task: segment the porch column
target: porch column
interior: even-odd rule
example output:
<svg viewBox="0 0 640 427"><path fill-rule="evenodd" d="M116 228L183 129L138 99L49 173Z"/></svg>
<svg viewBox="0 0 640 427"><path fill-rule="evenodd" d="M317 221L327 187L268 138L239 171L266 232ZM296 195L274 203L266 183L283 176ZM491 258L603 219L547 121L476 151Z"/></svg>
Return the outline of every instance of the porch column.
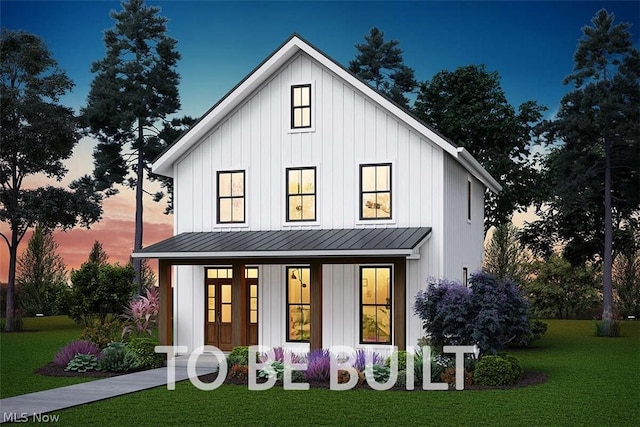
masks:
<svg viewBox="0 0 640 427"><path fill-rule="evenodd" d="M172 345L173 341L172 330L172 316L173 312L171 278L171 273L172 265L168 260L158 259L158 282L159 286L158 290L160 307L159 306L158 319L158 340L161 345Z"/></svg>
<svg viewBox="0 0 640 427"><path fill-rule="evenodd" d="M245 274L245 266L244 262L234 262L232 265L232 326L232 343L233 347L246 345L247 341L246 333L247 329L247 290Z"/></svg>
<svg viewBox="0 0 640 427"><path fill-rule="evenodd" d="M400 350L406 350L406 258L399 258L394 261L393 301L394 344Z"/></svg>
<svg viewBox="0 0 640 427"><path fill-rule="evenodd" d="M322 312L322 301L323 297L322 284L322 263L318 262L314 262L310 264L310 350L322 349L322 335L323 331L322 326L323 321Z"/></svg>

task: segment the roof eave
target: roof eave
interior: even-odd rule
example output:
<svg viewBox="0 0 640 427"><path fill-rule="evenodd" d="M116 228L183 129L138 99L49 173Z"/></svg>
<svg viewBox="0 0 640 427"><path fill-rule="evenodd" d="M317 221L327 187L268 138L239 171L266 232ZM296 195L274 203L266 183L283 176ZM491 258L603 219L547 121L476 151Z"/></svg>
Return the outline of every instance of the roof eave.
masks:
<svg viewBox="0 0 640 427"><path fill-rule="evenodd" d="M406 257L410 259L419 259L419 253L416 248L413 249L396 249L356 250L321 250L299 251L243 251L219 252L134 252L131 258L170 259L191 259L195 260L208 259L237 259L242 258L246 259L253 258L285 258L289 259L294 258L337 258L360 257Z"/></svg>

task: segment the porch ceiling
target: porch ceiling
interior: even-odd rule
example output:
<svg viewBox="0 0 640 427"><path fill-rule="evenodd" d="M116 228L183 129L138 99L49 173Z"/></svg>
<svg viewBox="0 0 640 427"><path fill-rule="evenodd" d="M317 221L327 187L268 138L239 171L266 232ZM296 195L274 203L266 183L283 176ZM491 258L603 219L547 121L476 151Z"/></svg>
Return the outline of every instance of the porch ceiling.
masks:
<svg viewBox="0 0 640 427"><path fill-rule="evenodd" d="M418 249L427 239L431 231L431 227L415 227L413 228L369 228L347 229L255 231L205 232L192 232L182 233L132 253L133 258L179 259L215 259L277 257L288 258L330 257L396 256L418 257Z"/></svg>

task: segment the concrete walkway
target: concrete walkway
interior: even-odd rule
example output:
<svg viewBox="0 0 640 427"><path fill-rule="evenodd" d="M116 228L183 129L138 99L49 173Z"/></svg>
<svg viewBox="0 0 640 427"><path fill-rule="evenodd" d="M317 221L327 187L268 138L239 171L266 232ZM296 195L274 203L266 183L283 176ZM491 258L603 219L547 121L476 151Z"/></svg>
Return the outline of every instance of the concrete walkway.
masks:
<svg viewBox="0 0 640 427"><path fill-rule="evenodd" d="M26 416L30 418L35 414L42 414L131 393L167 384L167 367L155 369L117 376L59 388L53 389L2 399L0 401L0 423L15 421ZM188 370L184 363L176 361L175 378L176 382L188 379ZM207 363L198 363L196 370L198 376L218 371L215 364Z"/></svg>

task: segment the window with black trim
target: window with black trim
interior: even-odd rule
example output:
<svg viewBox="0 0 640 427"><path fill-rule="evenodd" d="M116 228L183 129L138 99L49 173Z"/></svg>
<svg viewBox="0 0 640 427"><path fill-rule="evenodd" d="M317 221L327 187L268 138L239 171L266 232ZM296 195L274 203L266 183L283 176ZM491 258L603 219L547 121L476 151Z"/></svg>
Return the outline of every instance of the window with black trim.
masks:
<svg viewBox="0 0 640 427"><path fill-rule="evenodd" d="M391 344L391 339L392 290L391 275L392 270L389 265L384 267L360 267L360 342L363 344Z"/></svg>
<svg viewBox="0 0 640 427"><path fill-rule="evenodd" d="M366 164L360 166L360 188L361 192L360 207L360 219L366 220L375 219L391 219L392 215L391 208L392 204L391 191L391 163L385 163L383 164Z"/></svg>
<svg viewBox="0 0 640 427"><path fill-rule="evenodd" d="M287 283L287 302L286 306L287 324L287 341L302 342L309 342L310 338L310 267L287 267L286 271Z"/></svg>
<svg viewBox="0 0 640 427"><path fill-rule="evenodd" d="M245 171L237 170L239 171L226 171L217 173L217 186L218 190L217 211L217 223L245 223Z"/></svg>
<svg viewBox="0 0 640 427"><path fill-rule="evenodd" d="M305 84L303 85L295 85L291 87L291 129L310 128L311 126L311 84Z"/></svg>
<svg viewBox="0 0 640 427"><path fill-rule="evenodd" d="M467 267L463 267L462 278L462 283L465 287L469 287L468 276L468 269Z"/></svg>
<svg viewBox="0 0 640 427"><path fill-rule="evenodd" d="M305 168L290 168L286 169L287 189L287 205L286 209L287 213L287 221L316 221L316 167L307 167Z"/></svg>

